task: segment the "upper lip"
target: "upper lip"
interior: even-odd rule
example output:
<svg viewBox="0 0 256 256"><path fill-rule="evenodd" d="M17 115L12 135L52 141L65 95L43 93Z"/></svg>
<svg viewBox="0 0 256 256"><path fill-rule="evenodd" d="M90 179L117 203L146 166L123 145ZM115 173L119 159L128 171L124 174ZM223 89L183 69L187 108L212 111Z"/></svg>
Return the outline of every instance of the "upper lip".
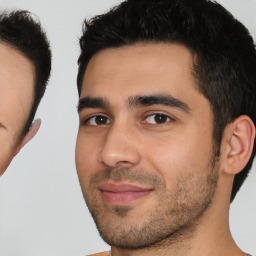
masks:
<svg viewBox="0 0 256 256"><path fill-rule="evenodd" d="M110 192L116 192L114 193L123 192L138 192L149 191L153 190L152 188L144 187L143 187L136 185L128 183L122 182L114 182L108 181L110 182L106 182L100 185L99 188L101 191Z"/></svg>

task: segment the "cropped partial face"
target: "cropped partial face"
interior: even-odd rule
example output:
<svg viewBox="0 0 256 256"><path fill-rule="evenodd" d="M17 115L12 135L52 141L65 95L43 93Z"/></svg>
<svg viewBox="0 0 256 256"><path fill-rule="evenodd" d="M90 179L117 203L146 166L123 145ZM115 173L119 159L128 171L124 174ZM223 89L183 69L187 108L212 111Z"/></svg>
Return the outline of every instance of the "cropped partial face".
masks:
<svg viewBox="0 0 256 256"><path fill-rule="evenodd" d="M0 152L0 175L3 173L9 164L16 152L21 138L21 135L28 117L32 106L34 85L34 68L31 62L17 50L4 43L0 43L0 143L1 147Z"/></svg>
<svg viewBox="0 0 256 256"><path fill-rule="evenodd" d="M167 239L174 239L178 235L185 235L186 230L193 229L196 223L211 204L216 189L218 177L218 170L213 154L213 145L212 130L213 118L209 102L196 88L195 80L192 75L192 56L186 48L175 44L140 44L104 50L92 57L85 72L78 109L80 121L76 150L76 161L79 178L85 199L101 234L107 243L116 247L133 249L146 247Z"/></svg>

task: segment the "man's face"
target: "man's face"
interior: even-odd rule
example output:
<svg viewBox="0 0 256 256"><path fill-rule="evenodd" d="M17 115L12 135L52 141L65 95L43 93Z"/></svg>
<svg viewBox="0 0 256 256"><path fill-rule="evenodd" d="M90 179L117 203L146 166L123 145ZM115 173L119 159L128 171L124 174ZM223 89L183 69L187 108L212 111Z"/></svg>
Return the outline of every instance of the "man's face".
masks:
<svg viewBox="0 0 256 256"><path fill-rule="evenodd" d="M3 173L9 164L16 152L18 144L32 105L33 97L34 75L34 68L31 62L20 53L20 52L4 43L0 43L0 143L1 147L0 154L0 175Z"/></svg>
<svg viewBox="0 0 256 256"><path fill-rule="evenodd" d="M173 44L148 44L146 45L135 45L104 50L96 54L90 61L85 73L79 105L80 126L77 139L76 154L76 161L79 178L84 196L101 234L107 243L120 248L135 249L146 247L155 244L167 238L170 240L185 235L194 228L197 222L211 203L216 189L218 177L218 170L213 153L212 123L213 119L209 102L196 88L195 80L192 75L192 57L190 53L185 47Z"/></svg>

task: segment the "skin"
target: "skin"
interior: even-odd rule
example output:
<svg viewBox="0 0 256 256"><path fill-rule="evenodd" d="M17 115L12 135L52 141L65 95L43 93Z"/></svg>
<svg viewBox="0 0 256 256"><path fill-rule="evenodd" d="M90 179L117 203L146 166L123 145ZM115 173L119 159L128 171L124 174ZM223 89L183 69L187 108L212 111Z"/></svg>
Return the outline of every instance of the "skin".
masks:
<svg viewBox="0 0 256 256"><path fill-rule="evenodd" d="M35 75L34 67L30 61L22 54L19 51L8 45L0 42L0 96L0 142L1 146L0 163L0 176L4 172L13 158L24 144L25 142L25 137L21 137L22 130L23 130L31 109L33 100L33 90Z"/></svg>
<svg viewBox="0 0 256 256"><path fill-rule="evenodd" d="M185 47L173 44L139 44L135 45L103 50L92 57L85 72L78 110L80 121L76 150L76 161L79 179L85 199L102 236L111 246L112 255L213 255L244 255L235 244L229 231L228 220L229 201L234 174L228 157L233 148L240 150L240 140L230 143L236 125L231 125L224 134L220 158L216 160L213 154L213 117L209 101L198 92L196 82L192 74L192 55ZM137 186L146 192L143 196L129 200L130 197L102 191L102 183L120 188L130 185ZM151 104L132 103L136 97L155 96L174 97L180 104L165 104L161 103ZM244 127L250 122L244 117Z"/></svg>

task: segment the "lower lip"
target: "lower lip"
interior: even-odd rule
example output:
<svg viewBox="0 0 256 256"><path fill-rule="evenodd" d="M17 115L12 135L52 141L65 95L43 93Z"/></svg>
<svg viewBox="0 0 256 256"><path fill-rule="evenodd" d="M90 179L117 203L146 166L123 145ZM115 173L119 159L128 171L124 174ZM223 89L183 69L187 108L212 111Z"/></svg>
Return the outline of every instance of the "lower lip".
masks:
<svg viewBox="0 0 256 256"><path fill-rule="evenodd" d="M130 203L136 200L144 197L150 194L151 192L151 190L146 190L148 191L131 191L117 192L101 191L104 201L109 204L114 205L125 205Z"/></svg>

